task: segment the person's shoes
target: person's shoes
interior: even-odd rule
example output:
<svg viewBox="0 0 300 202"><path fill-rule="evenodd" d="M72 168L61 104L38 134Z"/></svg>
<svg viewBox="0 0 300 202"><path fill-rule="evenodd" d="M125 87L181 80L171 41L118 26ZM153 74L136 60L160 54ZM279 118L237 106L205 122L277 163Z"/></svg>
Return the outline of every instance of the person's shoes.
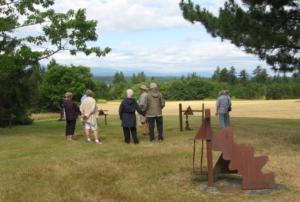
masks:
<svg viewBox="0 0 300 202"><path fill-rule="evenodd" d="M98 144L103 144L101 141L97 140L95 140L95 143Z"/></svg>
<svg viewBox="0 0 300 202"><path fill-rule="evenodd" d="M161 139L157 140L161 143L163 142L163 139Z"/></svg>
<svg viewBox="0 0 300 202"><path fill-rule="evenodd" d="M86 141L88 142L91 142L91 139L89 138L88 137Z"/></svg>

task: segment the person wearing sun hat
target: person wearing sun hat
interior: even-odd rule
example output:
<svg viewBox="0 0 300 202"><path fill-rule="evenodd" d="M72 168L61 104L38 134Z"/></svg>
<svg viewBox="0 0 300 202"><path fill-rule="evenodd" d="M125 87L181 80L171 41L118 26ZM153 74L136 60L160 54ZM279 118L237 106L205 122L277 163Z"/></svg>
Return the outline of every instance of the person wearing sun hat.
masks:
<svg viewBox="0 0 300 202"><path fill-rule="evenodd" d="M161 143L164 139L163 130L163 121L162 110L165 106L165 101L161 93L158 91L156 83L151 83L150 86L150 91L147 96L145 110L146 108L146 114L147 122L149 127L149 131L150 141L154 142L155 139L154 134L154 130L155 122L157 127L158 135L158 139Z"/></svg>
<svg viewBox="0 0 300 202"><path fill-rule="evenodd" d="M140 96L138 100L139 107L140 107L142 111L145 111L146 110L145 106L146 108L146 101L148 93L147 92L148 88L144 85L142 85L139 87L140 91ZM139 118L141 125L143 135L147 135L148 131L148 127L146 119L146 117L142 115L140 115Z"/></svg>

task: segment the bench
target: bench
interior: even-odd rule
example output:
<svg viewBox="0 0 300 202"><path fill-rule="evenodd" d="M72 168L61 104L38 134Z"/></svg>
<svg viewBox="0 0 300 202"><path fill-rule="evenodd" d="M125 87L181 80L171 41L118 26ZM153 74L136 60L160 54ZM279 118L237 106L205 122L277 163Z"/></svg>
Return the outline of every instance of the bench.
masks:
<svg viewBox="0 0 300 202"><path fill-rule="evenodd" d="M98 110L99 115L98 113L99 116L104 116L105 124L106 126L107 124L107 122L108 110L104 110L100 109L101 110Z"/></svg>

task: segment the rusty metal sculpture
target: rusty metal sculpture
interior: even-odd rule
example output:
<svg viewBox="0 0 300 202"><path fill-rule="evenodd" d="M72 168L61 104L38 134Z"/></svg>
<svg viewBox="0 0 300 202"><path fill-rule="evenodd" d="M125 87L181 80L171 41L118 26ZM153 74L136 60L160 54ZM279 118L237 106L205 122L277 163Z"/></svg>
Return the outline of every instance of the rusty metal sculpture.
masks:
<svg viewBox="0 0 300 202"><path fill-rule="evenodd" d="M189 122L189 117L190 115L194 115L194 112L198 112L202 113L201 115L202 121L204 118L204 104L202 104L202 109L200 110L192 110L192 109L189 105L186 110L184 110L182 109L182 105L180 102L179 107L179 125L180 131L183 131L183 116L184 114L186 119L185 124L186 122L185 130L191 130Z"/></svg>
<svg viewBox="0 0 300 202"><path fill-rule="evenodd" d="M189 123L189 116L194 114L193 113L193 112L190 106L187 106L189 107L185 110L184 114L186 118L186 123L185 130L191 130Z"/></svg>
<svg viewBox="0 0 300 202"><path fill-rule="evenodd" d="M217 175L219 173L236 173L240 174L243 178L242 189L266 189L273 188L275 184L274 180L275 176L272 172L264 174L261 170L268 160L268 156L254 156L254 149L250 146L242 144L237 144L234 142L233 133L230 128L226 128L217 133L213 133L211 128L210 117L210 110L206 108L205 113L205 118L194 139L193 164L193 169L194 171L195 157L195 144L196 140L206 140L207 156L207 166L208 182L208 186L213 186L214 182L214 175ZM217 151L221 151L222 153L213 169L212 150ZM201 163L200 168L202 174L203 146L202 144L201 159Z"/></svg>

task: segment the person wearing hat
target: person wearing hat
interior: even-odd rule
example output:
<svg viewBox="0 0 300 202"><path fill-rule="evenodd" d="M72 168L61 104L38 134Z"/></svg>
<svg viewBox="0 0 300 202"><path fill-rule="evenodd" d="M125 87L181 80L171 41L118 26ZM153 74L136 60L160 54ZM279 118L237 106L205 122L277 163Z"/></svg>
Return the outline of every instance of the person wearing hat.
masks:
<svg viewBox="0 0 300 202"><path fill-rule="evenodd" d="M139 89L140 89L140 96L138 102L139 106L143 112L144 111L146 110L145 106L146 108L146 101L148 93L147 92L148 88L144 85L141 85ZM139 116L142 129L142 131L143 135L147 135L148 131L148 126L146 121L146 117L142 115Z"/></svg>
<svg viewBox="0 0 300 202"><path fill-rule="evenodd" d="M94 135L96 144L103 144L101 143L103 142L99 141L98 132L98 126L97 122L98 114L98 109L96 101L92 96L93 96L93 92L90 90L86 90L86 93L85 93L87 97L83 100L80 106L80 110L82 115L83 123L84 121L85 134L88 142L91 142L90 136L90 131L92 131Z"/></svg>
<svg viewBox="0 0 300 202"><path fill-rule="evenodd" d="M129 144L131 140L130 135L131 137L131 134L135 144L138 144L139 142L137 134L136 123L136 117L135 113L136 111L140 114L144 114L140 108L136 100L132 97L133 95L133 90L131 89L127 89L126 94L127 92L127 98L123 99L120 105L119 109L119 113L120 119L122 123L121 126L123 127L124 139L125 143Z"/></svg>
<svg viewBox="0 0 300 202"><path fill-rule="evenodd" d="M78 107L72 100L73 95L71 92L67 92L65 95L65 100L63 104L65 110L66 122L66 139L68 140L72 140L72 136L73 137L76 125L76 121L78 116L80 113L80 111Z"/></svg>
<svg viewBox="0 0 300 202"><path fill-rule="evenodd" d="M157 127L158 135L158 139L159 141L163 141L164 137L163 132L163 121L162 110L165 106L165 101L162 95L157 89L157 84L155 83L151 83L150 86L150 91L147 96L145 110L146 108L146 117L149 128L149 134L151 143L155 141L154 132L155 122Z"/></svg>

